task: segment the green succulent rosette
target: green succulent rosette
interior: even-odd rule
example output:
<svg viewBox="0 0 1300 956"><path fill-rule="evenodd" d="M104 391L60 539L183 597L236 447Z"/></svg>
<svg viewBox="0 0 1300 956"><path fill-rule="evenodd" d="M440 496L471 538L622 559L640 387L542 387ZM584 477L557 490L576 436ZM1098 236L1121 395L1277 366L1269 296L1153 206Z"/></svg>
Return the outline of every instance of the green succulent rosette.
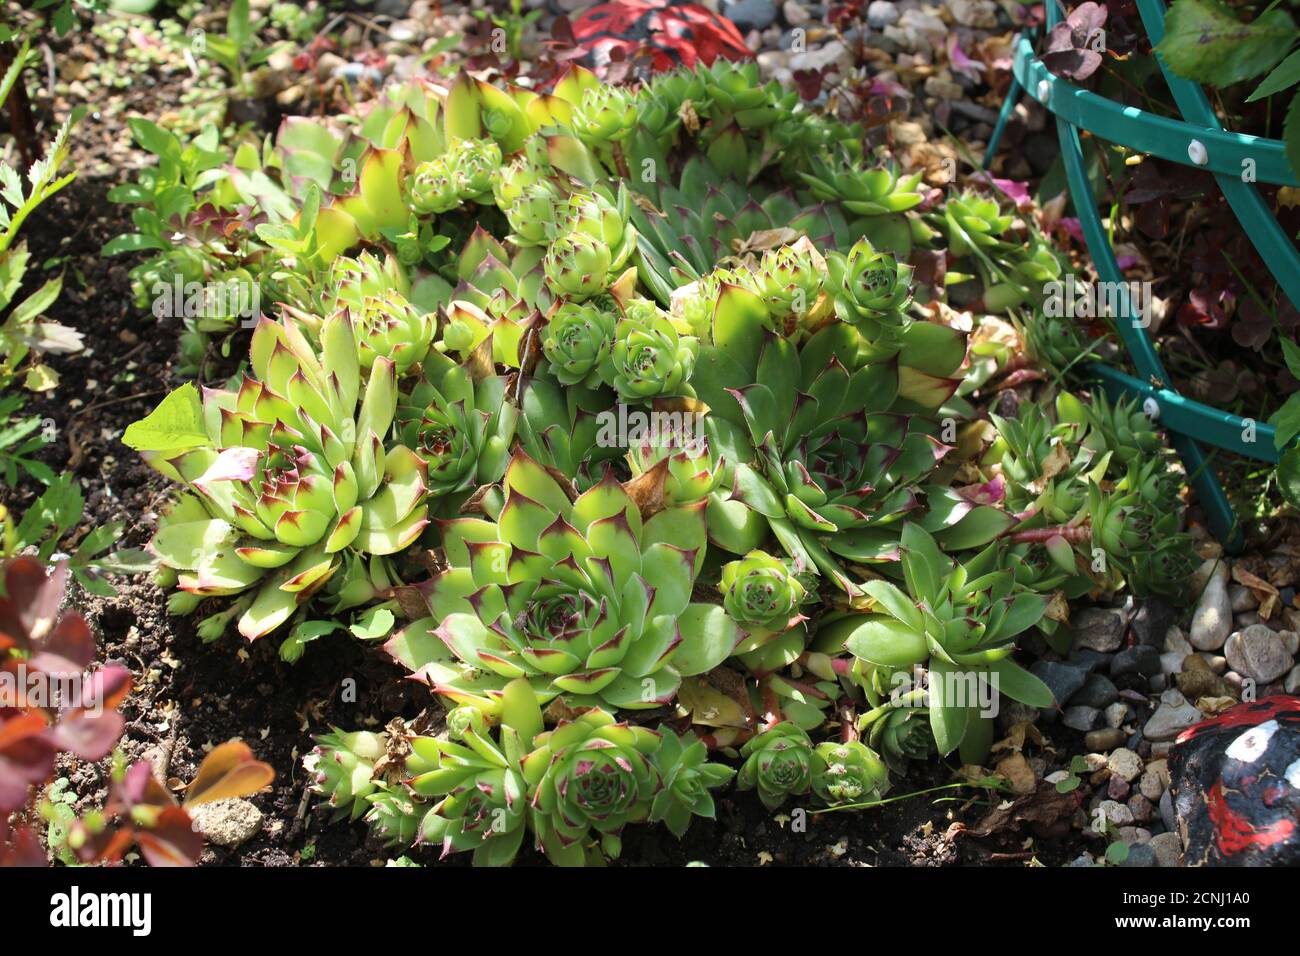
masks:
<svg viewBox="0 0 1300 956"><path fill-rule="evenodd" d="M641 433L628 433L627 461L634 476L645 474L659 465L665 472L663 495L666 505L683 505L709 498L723 482L726 472L726 461L713 458L708 442L705 405L689 398L662 398L653 400L649 413L640 413L649 419Z"/></svg>
<svg viewBox="0 0 1300 956"><path fill-rule="evenodd" d="M778 724L750 739L741 749L740 754L744 761L735 781L739 790L756 789L763 805L773 812L790 798L808 794L812 789L814 777L821 769L822 761L806 731L789 721Z"/></svg>
<svg viewBox="0 0 1300 956"><path fill-rule="evenodd" d="M424 162L417 166L408 183L408 200L412 210L419 215L443 214L461 205L464 200L457 170L449 158L444 156Z"/></svg>
<svg viewBox="0 0 1300 956"><path fill-rule="evenodd" d="M604 368L604 377L624 401L632 402L680 394L690 378L695 365L697 344L693 337L680 335L666 313L646 300L633 300L626 305L624 317L617 323L612 351Z"/></svg>
<svg viewBox="0 0 1300 956"><path fill-rule="evenodd" d="M643 513L637 501L656 502L663 498L654 476L622 485L610 474L576 497L531 457L516 449L499 494L482 498L488 518L467 517L438 522L447 569L417 588L430 613L428 636L417 650L401 648L396 656L441 694L464 702L489 696L510 680L526 676L543 702L562 695L571 707L600 705L628 709L657 707L672 699L683 675L703 674L729 656L744 635L719 606L691 602L705 547L704 503Z"/></svg>
<svg viewBox="0 0 1300 956"><path fill-rule="evenodd" d="M538 736L536 749L524 761L524 773L533 785L529 811L538 844L554 864L564 866L582 866L595 855L593 843L605 857L617 858L621 850L620 833L626 825L647 820L662 783L650 756L660 747L660 735L646 728L617 722L611 714L597 708Z"/></svg>
<svg viewBox="0 0 1300 956"><path fill-rule="evenodd" d="M406 374L412 366L423 361L430 349L434 332L434 318L415 307L398 292L389 291L381 294L365 296L357 308L349 308L349 317L358 340L358 349L362 366L368 373L377 358L385 358L392 362L399 376Z"/></svg>
<svg viewBox="0 0 1300 956"><path fill-rule="evenodd" d="M865 237L855 243L846 256L832 255L830 265L835 291L835 308L841 318L856 325L870 341L896 345L911 322L907 312L911 302L912 267L898 262L893 256L878 252Z"/></svg>
<svg viewBox="0 0 1300 956"><path fill-rule="evenodd" d="M433 769L411 777L407 785L414 794L437 801L428 809L420 825L420 841L441 846L444 857L450 853L472 851L475 866L503 866L512 863L528 831L531 784L526 779L523 764L533 750L533 740L542 730L542 717L526 681L507 687L502 696L498 727L493 731L482 712L472 707L458 707L448 714L448 728L455 741L420 736L411 740L413 752L423 756Z"/></svg>
<svg viewBox="0 0 1300 956"><path fill-rule="evenodd" d="M691 733L680 736L668 726L659 728L661 742L651 759L662 781L662 787L654 797L649 817L651 822L663 822L679 840L685 834L693 817L715 818L715 805L711 791L726 785L735 775L735 770L723 764L708 762L708 751L704 743Z"/></svg>
<svg viewBox="0 0 1300 956"><path fill-rule="evenodd" d="M804 586L790 570L785 562L762 551L754 550L739 560L723 565L719 587L723 594L723 603L729 615L743 627L782 631L788 628L806 594Z"/></svg>
<svg viewBox="0 0 1300 956"><path fill-rule="evenodd" d="M592 302L576 302L562 301L551 316L542 340L542 347L553 373L561 384L594 387L600 383L600 368L613 348L616 317Z"/></svg>
<svg viewBox="0 0 1300 956"><path fill-rule="evenodd" d="M859 726L869 733L868 744L882 755L888 767L897 774L906 773L908 761L923 761L935 754L936 746L927 708L919 705L901 706L884 705L875 712L864 717Z"/></svg>
<svg viewBox="0 0 1300 956"><path fill-rule="evenodd" d="M482 365L460 365L441 353L432 352L424 364L424 378L411 390L407 404L397 409L398 431L404 445L414 450L426 467L429 496L444 513L453 510L473 489L499 481L504 474L515 433L518 411L506 398L506 382L501 376L486 373Z"/></svg>
<svg viewBox="0 0 1300 956"><path fill-rule="evenodd" d="M556 238L549 246L543 260L543 268L548 288L556 296L582 301L605 291L607 287L607 278L613 262L609 248L603 241L583 232L575 231Z"/></svg>
<svg viewBox="0 0 1300 956"><path fill-rule="evenodd" d="M163 566L176 571L179 589L197 597L230 596L255 588L255 595L241 598L238 631L250 640L263 637L283 624L346 563L358 557L391 555L410 545L428 523L426 465L409 447L387 441L397 406L396 367L389 358L376 357L364 385L357 337L345 310L321 323L319 355L292 321L262 321L254 332L250 351L252 371L236 390L208 389L201 404L191 386L183 386L137 427L140 437L125 436L155 468L190 489L162 519L150 547ZM177 416L200 418L185 436L189 450L151 448L168 429L174 429Z"/></svg>
<svg viewBox="0 0 1300 956"><path fill-rule="evenodd" d="M325 797L337 816L359 819L369 808L368 798L380 791L382 785L374 779L376 762L383 758L387 750L387 734L364 731L346 733L335 727L332 733L317 737L314 749L303 761L310 778L312 791Z"/></svg>
<svg viewBox="0 0 1300 956"><path fill-rule="evenodd" d="M925 666L929 674L928 695L930 725L939 751L943 756L962 746L962 758L979 764L992 741L990 709L998 692L1033 707L1052 706L1051 692L1043 682L1011 660L1016 636L1037 624L1047 609L1047 598L1018 587L1013 570L1000 564L1000 541L992 544L960 565L943 553L929 534L915 523L907 523L901 538L901 562L906 590L879 578L861 586L872 602L872 613L847 615L819 627L817 649L833 654L843 647L871 668L904 669Z"/></svg>
<svg viewBox="0 0 1300 956"><path fill-rule="evenodd" d="M774 328L789 334L815 313L825 311L819 308L823 300L823 292L827 279L827 262L806 238L797 243L766 251L753 271L745 270L738 273L746 287L760 296L768 308Z"/></svg>
<svg viewBox="0 0 1300 956"><path fill-rule="evenodd" d="M728 285L720 296L711 338L691 381L697 396L709 406L721 455L737 462L729 507L747 509L768 525L788 554L803 568L826 574L848 593L857 593L839 561L876 562L897 559L897 535L904 518L920 506L919 487L948 449L930 434L936 427L926 413L948 399L958 381L940 376L961 362L965 351L961 334L931 323L916 323L910 335L934 341L925 371L873 350L850 324L834 321L798 346L766 329L763 304L749 291ZM719 508L716 525L711 514L711 534L727 549L742 555L762 543L752 523L724 522Z"/></svg>
<svg viewBox="0 0 1300 956"><path fill-rule="evenodd" d="M636 95L616 86L603 84L584 91L578 104L574 107L569 125L582 141L591 145L615 142L624 138L633 130L637 121Z"/></svg>
<svg viewBox="0 0 1300 956"><path fill-rule="evenodd" d="M843 742L828 741L818 744L815 751L818 759L812 781L813 791L821 803L831 806L860 803L879 799L887 790L889 785L888 771L885 764L877 754L861 741L852 740Z"/></svg>

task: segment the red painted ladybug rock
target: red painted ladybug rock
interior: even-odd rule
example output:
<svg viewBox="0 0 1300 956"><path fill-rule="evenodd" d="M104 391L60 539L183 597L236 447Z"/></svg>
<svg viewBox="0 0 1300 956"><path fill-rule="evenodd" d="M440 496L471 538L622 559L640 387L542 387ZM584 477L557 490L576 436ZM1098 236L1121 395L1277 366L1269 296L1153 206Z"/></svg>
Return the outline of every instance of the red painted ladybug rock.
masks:
<svg viewBox="0 0 1300 956"><path fill-rule="evenodd" d="M1300 865L1300 696L1270 696L1254 702L1240 704L1216 717L1193 726L1179 735L1168 756L1175 813L1186 845L1185 859L1188 865Z"/></svg>
<svg viewBox="0 0 1300 956"><path fill-rule="evenodd" d="M750 58L752 54L734 24L697 3L679 3L672 0L617 0L591 8L571 24L574 37L583 48L589 51L597 68L607 65L616 49L626 61L648 55L656 72L671 70L678 65L693 69L698 62L710 67L719 56L733 60Z"/></svg>

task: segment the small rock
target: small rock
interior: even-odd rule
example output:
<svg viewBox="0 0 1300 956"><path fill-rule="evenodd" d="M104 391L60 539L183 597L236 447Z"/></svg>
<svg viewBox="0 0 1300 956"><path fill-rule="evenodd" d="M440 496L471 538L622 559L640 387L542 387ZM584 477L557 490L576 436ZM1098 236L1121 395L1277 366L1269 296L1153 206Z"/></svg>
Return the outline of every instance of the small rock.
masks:
<svg viewBox="0 0 1300 956"><path fill-rule="evenodd" d="M1070 861L1067 865L1068 868L1091 867L1095 865L1091 856L1085 853Z"/></svg>
<svg viewBox="0 0 1300 956"><path fill-rule="evenodd" d="M1107 727L1117 729L1121 727L1128 715L1128 705L1122 702L1117 701L1104 709L1103 716L1104 722Z"/></svg>
<svg viewBox="0 0 1300 956"><path fill-rule="evenodd" d="M991 29L997 26L997 7L993 0L947 0L947 6L957 24L985 29Z"/></svg>
<svg viewBox="0 0 1300 956"><path fill-rule="evenodd" d="M1193 615L1189 637L1191 644L1199 650L1218 650L1227 638L1233 627L1232 613L1223 576L1216 575L1211 577L1199 599Z"/></svg>
<svg viewBox="0 0 1300 956"><path fill-rule="evenodd" d="M1120 748L1113 751L1107 759L1107 767L1113 775L1120 777L1127 782L1131 782L1143 773L1144 765L1142 759L1134 752L1126 748Z"/></svg>
<svg viewBox="0 0 1300 956"><path fill-rule="evenodd" d="M205 837L207 841L215 845L230 848L238 847L258 833L262 827L263 816L260 810L249 801L242 799L226 799L201 804L189 809L194 829Z"/></svg>
<svg viewBox="0 0 1300 956"><path fill-rule="evenodd" d="M1063 710L1062 723L1067 727L1085 733L1094 729L1101 723L1101 711L1096 708L1085 706L1069 706Z"/></svg>
<svg viewBox="0 0 1300 956"><path fill-rule="evenodd" d="M1161 703L1144 727L1142 733L1145 738L1152 741L1166 741L1171 740L1184 730L1200 721L1202 717L1200 711L1187 702L1182 693L1173 688L1162 692L1160 699Z"/></svg>
<svg viewBox="0 0 1300 956"><path fill-rule="evenodd" d="M1193 656L1190 652L1186 654L1180 651L1162 653L1160 656L1161 670L1163 674L1172 675L1177 675L1183 670L1184 660L1189 656Z"/></svg>
<svg viewBox="0 0 1300 956"><path fill-rule="evenodd" d="M1099 810L1111 824L1117 827L1131 826L1134 820L1131 810L1125 805L1114 800L1103 800L1099 805Z"/></svg>
<svg viewBox="0 0 1300 956"><path fill-rule="evenodd" d="M1290 630L1283 630L1278 632L1277 636L1289 654L1295 657L1300 654L1300 633Z"/></svg>
<svg viewBox="0 0 1300 956"><path fill-rule="evenodd" d="M1104 653L1114 652L1119 648L1123 638L1124 620L1121 612L1106 608L1086 608L1076 613L1071 621L1074 637L1074 647L1081 647Z"/></svg>
<svg viewBox="0 0 1300 956"><path fill-rule="evenodd" d="M1107 795L1110 799L1123 802L1128 799L1131 789L1128 782L1117 776L1111 776L1107 782Z"/></svg>
<svg viewBox="0 0 1300 956"><path fill-rule="evenodd" d="M1262 684L1268 683L1286 674L1295 664L1294 658L1287 651L1276 632L1264 625L1252 625L1228 638L1224 648L1228 663L1235 671Z"/></svg>
<svg viewBox="0 0 1300 956"><path fill-rule="evenodd" d="M1213 557L1204 559L1202 563L1193 574L1189 584L1190 594L1199 596L1212 578L1217 578L1226 586L1230 581L1230 569L1221 558Z"/></svg>
<svg viewBox="0 0 1300 956"><path fill-rule="evenodd" d="M811 20L812 16L808 9L796 0L786 0L782 7L782 12L787 24L793 27L804 25Z"/></svg>
<svg viewBox="0 0 1300 956"><path fill-rule="evenodd" d="M1136 822L1143 823L1149 823L1156 814L1155 805L1140 793L1131 795L1126 803L1133 815Z"/></svg>
<svg viewBox="0 0 1300 956"><path fill-rule="evenodd" d="M1083 685L1087 678L1087 671L1079 667L1064 663L1039 660L1031 666L1031 672L1048 686L1059 705L1069 700Z"/></svg>
<svg viewBox="0 0 1300 956"><path fill-rule="evenodd" d="M1177 831L1177 823L1176 814L1173 803L1172 792L1166 788L1159 801L1158 807L1162 821L1169 831Z"/></svg>
<svg viewBox="0 0 1300 956"><path fill-rule="evenodd" d="M1082 668L1089 673L1108 670L1110 661L1110 654L1082 647L1076 647L1069 652L1067 663Z"/></svg>
<svg viewBox="0 0 1300 956"><path fill-rule="evenodd" d="M1231 583L1228 587L1228 591L1230 606L1234 613L1240 613L1255 610L1258 606L1258 600L1252 590L1236 583Z"/></svg>
<svg viewBox="0 0 1300 956"><path fill-rule="evenodd" d="M1175 610L1169 602L1159 597L1152 597L1143 601L1129 624L1140 643L1158 647L1166 640L1167 634L1175 619Z"/></svg>
<svg viewBox="0 0 1300 956"><path fill-rule="evenodd" d="M1300 695L1300 664L1290 671L1286 677L1284 684L1284 692L1291 695Z"/></svg>
<svg viewBox="0 0 1300 956"><path fill-rule="evenodd" d="M1004 705L1000 708L997 718L997 724L999 728L1005 731L1017 724L1024 723L1035 723L1039 717L1039 710L1017 701L1008 701L1004 697Z"/></svg>
<svg viewBox="0 0 1300 956"><path fill-rule="evenodd" d="M899 12L896 5L888 0L872 0L867 9L867 21L869 26L874 29L879 30L897 23L899 19Z"/></svg>
<svg viewBox="0 0 1300 956"><path fill-rule="evenodd" d="M1166 653L1178 652L1185 655L1193 653L1194 649L1183 633L1181 629L1176 626L1171 626L1166 633L1163 648Z"/></svg>
<svg viewBox="0 0 1300 956"><path fill-rule="evenodd" d="M729 19L744 33L753 30L764 30L775 21L777 14L776 5L770 0L736 0L737 2L723 3L721 14Z"/></svg>
<svg viewBox="0 0 1300 956"><path fill-rule="evenodd" d="M1155 853L1148 843L1144 844L1138 844L1130 846L1128 856L1120 866L1128 868L1138 867L1140 868L1157 866Z"/></svg>
<svg viewBox="0 0 1300 956"><path fill-rule="evenodd" d="M1124 743L1127 736L1122 729L1114 728L1105 728L1088 732L1085 737L1084 744L1090 751L1108 751Z"/></svg>
<svg viewBox="0 0 1300 956"><path fill-rule="evenodd" d="M1070 699L1069 703L1073 705L1084 706L1100 709L1104 709L1118 699L1118 690L1112 681L1103 675L1099 674L1090 674L1084 684Z"/></svg>
<svg viewBox="0 0 1300 956"><path fill-rule="evenodd" d="M843 43L836 40L827 43L823 46L793 55L789 60L789 67L792 71L807 70L821 70L837 64L841 72L847 72L854 62L854 57Z"/></svg>
<svg viewBox="0 0 1300 956"><path fill-rule="evenodd" d="M1116 679L1134 676L1148 677L1161 673L1161 657L1156 648L1150 645L1138 644L1117 653L1112 659L1110 669L1111 677Z"/></svg>
<svg viewBox="0 0 1300 956"><path fill-rule="evenodd" d="M1230 696L1229 686L1200 655L1189 655L1183 672L1175 675L1175 681L1179 690L1187 700L1195 701L1202 697L1213 697Z"/></svg>
<svg viewBox="0 0 1300 956"><path fill-rule="evenodd" d="M1138 785L1139 792L1150 801L1158 802L1163 794L1165 789L1158 773L1148 770L1143 772Z"/></svg>
<svg viewBox="0 0 1300 956"><path fill-rule="evenodd" d="M1175 832L1166 832L1153 837L1148 845L1155 854L1155 865L1162 867L1176 867L1182 865L1182 847L1181 840Z"/></svg>

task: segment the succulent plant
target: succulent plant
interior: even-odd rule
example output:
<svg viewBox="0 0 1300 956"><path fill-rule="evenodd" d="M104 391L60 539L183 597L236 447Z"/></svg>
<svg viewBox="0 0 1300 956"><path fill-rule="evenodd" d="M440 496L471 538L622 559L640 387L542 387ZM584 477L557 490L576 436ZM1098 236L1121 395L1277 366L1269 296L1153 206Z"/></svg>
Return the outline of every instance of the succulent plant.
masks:
<svg viewBox="0 0 1300 956"><path fill-rule="evenodd" d="M666 505L685 505L708 498L718 489L724 478L727 463L714 459L710 452L704 406L691 399L663 398L652 401L653 420L642 435L629 434L627 460L633 475L640 476L666 460L663 498Z"/></svg>
<svg viewBox="0 0 1300 956"><path fill-rule="evenodd" d="M837 163L815 163L813 172L799 174L816 198L825 201L837 201L847 210L860 216L878 216L904 212L920 205L925 199L917 190L923 175L919 172L906 176L899 176L895 170L888 168L864 170L849 162L841 161Z"/></svg>
<svg viewBox="0 0 1300 956"><path fill-rule="evenodd" d="M422 362L428 353L433 338L434 318L420 311L397 292L389 291L382 294L365 297L357 308L349 308L349 317L358 341L359 356L362 368L368 373L373 367L378 357L391 361L398 376L406 374L414 364Z"/></svg>
<svg viewBox="0 0 1300 956"><path fill-rule="evenodd" d="M597 144L615 142L626 137L638 121L635 96L616 86L603 84L585 90L573 110L569 125L584 143Z"/></svg>
<svg viewBox="0 0 1300 956"><path fill-rule="evenodd" d="M606 291L607 277L613 262L609 247L601 240L581 231L575 231L557 238L549 246L542 264L548 287L554 295L567 297L580 301Z"/></svg>
<svg viewBox="0 0 1300 956"><path fill-rule="evenodd" d="M893 256L878 252L865 237L855 243L846 256L833 255L830 259L836 311L844 320L856 324L868 340L886 345L898 345L902 333L910 323L907 310L911 302L912 267L898 262Z"/></svg>
<svg viewBox="0 0 1300 956"><path fill-rule="evenodd" d="M680 335L666 314L651 302L639 299L628 303L623 318L616 324L613 346L605 367L605 377L624 401L635 402L662 396L679 395L690 378L696 362L696 342L693 337Z"/></svg>
<svg viewBox="0 0 1300 956"><path fill-rule="evenodd" d="M729 615L744 628L782 631L788 628L806 594L804 586L790 570L786 562L756 549L739 560L723 565L719 587L723 594L723 603Z"/></svg>
<svg viewBox="0 0 1300 956"><path fill-rule="evenodd" d="M876 753L859 740L840 742L828 741L818 744L815 750L818 759L812 781L813 792L821 802L829 806L860 803L880 798L888 790L889 780L886 765Z"/></svg>
<svg viewBox="0 0 1300 956"><path fill-rule="evenodd" d="M869 729L869 742L883 757L888 767L896 773L905 773L908 761L928 759L935 751L935 739L929 720L928 710L922 706L899 706L885 705L864 729Z"/></svg>
<svg viewBox="0 0 1300 956"><path fill-rule="evenodd" d="M1011 568L999 568L996 542L960 565L942 553L930 535L912 522L901 533L901 560L906 591L883 579L868 581L862 587L873 602L873 613L847 616L821 627L817 638L822 649L844 646L857 658L876 668L907 669L924 664L929 672L928 699L930 722L939 751L943 756L964 745L963 757L979 763L992 739L986 736L991 718L980 685L1037 708L1053 704L1051 692L1044 683L1011 660L1016 636L1034 625L1046 611L1046 598L1017 588Z"/></svg>
<svg viewBox="0 0 1300 956"><path fill-rule="evenodd" d="M592 854L591 843L598 843L600 854L616 859L621 851L620 834L626 824L647 820L662 782L651 756L661 743L659 735L648 729L619 722L608 712L594 708L536 737L537 748L525 760L524 773L534 784L529 810L538 845L553 863L564 866L583 866Z"/></svg>
<svg viewBox="0 0 1300 956"><path fill-rule="evenodd" d="M577 302L561 301L550 318L542 341L543 350L557 379L564 385L582 384L593 388L600 383L600 368L613 348L616 316L592 302Z"/></svg>
<svg viewBox="0 0 1300 956"><path fill-rule="evenodd" d="M637 500L656 501L662 496L653 476L624 486L609 473L577 498L528 455L517 449L504 477L502 506L487 500L489 518L455 518L439 523L447 569L419 588L452 659L403 660L411 669L420 669L438 692L454 696L463 688L472 694L526 675L543 701L563 694L572 707L602 703L617 708L653 708L673 698L682 675L702 673L726 658L744 635L719 606L690 602L705 547L704 503L643 513Z"/></svg>
<svg viewBox="0 0 1300 956"><path fill-rule="evenodd" d="M663 822L679 840L689 827L692 817L714 818L715 808L711 790L724 786L735 776L735 771L724 764L708 762L708 752L704 743L689 732L681 736L667 726L661 726L658 732L661 738L660 746L650 757L662 781L662 789L654 796L649 817L651 822Z"/></svg>
<svg viewBox="0 0 1300 956"><path fill-rule="evenodd" d="M823 762L806 731L791 722L781 722L751 738L741 749L740 754L744 761L736 779L737 787L742 790L756 789L763 804L770 810L775 810L793 796L804 796L812 790L814 778L823 768Z"/></svg>
<svg viewBox="0 0 1300 956"><path fill-rule="evenodd" d="M517 420L517 410L506 398L506 383L502 377L484 372L481 365L461 366L442 353L432 352L425 361L423 380L412 389L406 404L397 409L398 432L405 447L411 448L424 464L430 500L440 501L438 507L447 512L467 496L458 494L500 481L508 462Z"/></svg>
<svg viewBox="0 0 1300 956"><path fill-rule="evenodd" d="M370 807L368 798L379 791L381 784L374 779L376 762L386 755L388 740L386 734L366 731L346 732L334 728L332 733L317 737L315 749L304 760L305 769L312 777L312 790L325 797L336 814L354 820L363 816Z"/></svg>
<svg viewBox="0 0 1300 956"><path fill-rule="evenodd" d="M150 547L165 567L177 570L179 588L195 596L234 595L257 586L256 596L243 607L238 630L249 639L261 638L286 622L303 603L328 582L348 554L389 555L404 549L426 526L427 466L406 445L386 443L397 405L396 368L391 359L376 357L363 389L360 351L350 318L341 311L321 323L319 356L291 321L262 321L254 333L251 348L252 377L246 375L237 391L209 389L201 406L192 386L182 386L123 438L165 475L190 487L161 521Z"/></svg>

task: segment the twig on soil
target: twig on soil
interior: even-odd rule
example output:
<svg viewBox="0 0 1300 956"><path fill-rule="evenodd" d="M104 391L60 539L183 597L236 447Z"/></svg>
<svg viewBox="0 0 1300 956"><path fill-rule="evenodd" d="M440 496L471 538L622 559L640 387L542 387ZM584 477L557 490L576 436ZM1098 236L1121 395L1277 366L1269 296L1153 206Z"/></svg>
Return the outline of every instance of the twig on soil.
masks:
<svg viewBox="0 0 1300 956"><path fill-rule="evenodd" d="M76 411L71 414L69 418L74 418L91 411L115 404L141 398L150 397L163 394L165 390L159 389L150 391L112 399L90 405Z"/></svg>
<svg viewBox="0 0 1300 956"><path fill-rule="evenodd" d="M312 794L310 788L304 787L303 793L296 811L294 820L286 836L286 842L291 843L303 828L305 819L306 819L310 800Z"/></svg>

